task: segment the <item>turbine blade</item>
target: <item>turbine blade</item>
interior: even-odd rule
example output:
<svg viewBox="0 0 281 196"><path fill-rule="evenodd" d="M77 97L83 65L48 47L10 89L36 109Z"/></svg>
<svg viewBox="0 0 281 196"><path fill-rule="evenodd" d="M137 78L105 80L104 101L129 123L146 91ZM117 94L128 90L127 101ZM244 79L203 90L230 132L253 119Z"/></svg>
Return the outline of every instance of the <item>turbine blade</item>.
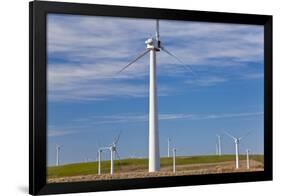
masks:
<svg viewBox="0 0 281 196"><path fill-rule="evenodd" d="M121 130L116 138L115 138L114 142L115 146L118 142L120 138L120 136L122 132Z"/></svg>
<svg viewBox="0 0 281 196"><path fill-rule="evenodd" d="M160 41L159 27L159 21L157 18L156 23L156 40L159 41Z"/></svg>
<svg viewBox="0 0 281 196"><path fill-rule="evenodd" d="M138 56L132 61L129 63L118 72L119 73L120 73L130 66L131 65L141 58L149 52L149 50L146 50Z"/></svg>
<svg viewBox="0 0 281 196"><path fill-rule="evenodd" d="M118 151L116 149L115 153L118 159L120 160L120 157Z"/></svg>
<svg viewBox="0 0 281 196"><path fill-rule="evenodd" d="M156 23L156 35L157 47L160 48L161 47L160 36L159 25L159 21L157 18Z"/></svg>
<svg viewBox="0 0 281 196"><path fill-rule="evenodd" d="M99 149L101 145L100 146L100 142L98 138L96 141L96 145L97 149Z"/></svg>
<svg viewBox="0 0 281 196"><path fill-rule="evenodd" d="M190 71L196 78L196 75L191 66L187 64L186 64L180 59L175 55L169 51L164 47L163 46L162 44L160 47L160 49L166 53L171 56L175 59L181 64L185 67L183 68L188 68L189 73Z"/></svg>
<svg viewBox="0 0 281 196"><path fill-rule="evenodd" d="M236 140L236 138L230 134L226 132L224 132L225 134L235 140Z"/></svg>
<svg viewBox="0 0 281 196"><path fill-rule="evenodd" d="M121 170L121 161L118 151L116 149L115 154L118 158L118 162L119 170Z"/></svg>
<svg viewBox="0 0 281 196"><path fill-rule="evenodd" d="M182 64L184 64L183 61L182 61L175 55L168 51L165 47L161 46L161 48L160 49L167 53L169 55L176 59L176 60Z"/></svg>
<svg viewBox="0 0 281 196"><path fill-rule="evenodd" d="M240 140L248 136L253 132L251 131L248 132L243 136L237 139Z"/></svg>

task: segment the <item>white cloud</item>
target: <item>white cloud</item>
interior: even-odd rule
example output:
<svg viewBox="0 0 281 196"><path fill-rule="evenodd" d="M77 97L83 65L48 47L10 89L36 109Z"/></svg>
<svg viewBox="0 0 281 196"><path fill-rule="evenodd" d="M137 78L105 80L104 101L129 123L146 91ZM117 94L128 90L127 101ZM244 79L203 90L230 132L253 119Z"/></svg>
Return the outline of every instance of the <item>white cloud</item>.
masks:
<svg viewBox="0 0 281 196"><path fill-rule="evenodd" d="M154 35L155 24L154 20L101 17L61 15L54 15L50 14L48 18L48 53L49 57L48 68L48 82L49 98L56 101L67 100L73 101L82 100L101 100L116 96L123 97L139 97L146 96L146 88L144 84L144 80L148 73L148 57L142 59L120 74L116 73L137 55L145 49L144 39ZM225 71L241 73L241 69L246 66L248 62L262 62L263 56L263 31L262 26L206 23L188 22L160 21L160 27L161 37L166 47L185 62L200 71L218 68ZM190 73L169 56L160 52L157 59L158 63L158 74L168 76L186 75ZM202 86L215 85L227 81L229 78L210 75L206 78L202 79L198 78L196 85ZM162 85L159 95L166 95L170 92L168 86ZM131 82L139 79L143 84Z"/></svg>
<svg viewBox="0 0 281 196"><path fill-rule="evenodd" d="M263 79L264 78L264 74L262 73L249 73L251 74L246 74L242 75L242 78L245 79Z"/></svg>
<svg viewBox="0 0 281 196"><path fill-rule="evenodd" d="M63 124L54 126L50 125L48 127L48 137L58 137L75 134L80 134L84 132L92 132L93 125L120 124L140 123L144 123L148 122L148 114L128 113L118 113L120 114L108 115L90 116L88 117L80 118L72 120L71 123ZM214 114L216 113L208 114L199 114L193 113L195 114L173 113L160 113L158 117L160 121L173 121L180 120L189 121L212 120L230 118L240 118L260 116L263 115L263 112L241 112L239 113L222 113Z"/></svg>
<svg viewBox="0 0 281 196"><path fill-rule="evenodd" d="M77 131L70 131L56 130L48 130L48 137L55 137L69 135L77 133L80 133Z"/></svg>
<svg viewBox="0 0 281 196"><path fill-rule="evenodd" d="M232 113L210 114L194 114L172 113L160 113L158 117L160 121L183 120L210 120L214 119L233 118L246 117L263 115L263 112L243 112L241 113ZM86 118L76 119L75 121L77 122L95 124L111 124L130 123L147 122L148 120L148 115L144 114L114 114L116 115L95 116L88 117Z"/></svg>
<svg viewBox="0 0 281 196"><path fill-rule="evenodd" d="M205 87L216 85L220 83L223 83L227 81L228 79L223 77L211 76L212 77L201 78L195 79L197 78L190 80L186 80L185 82L186 84L202 86L207 86Z"/></svg>

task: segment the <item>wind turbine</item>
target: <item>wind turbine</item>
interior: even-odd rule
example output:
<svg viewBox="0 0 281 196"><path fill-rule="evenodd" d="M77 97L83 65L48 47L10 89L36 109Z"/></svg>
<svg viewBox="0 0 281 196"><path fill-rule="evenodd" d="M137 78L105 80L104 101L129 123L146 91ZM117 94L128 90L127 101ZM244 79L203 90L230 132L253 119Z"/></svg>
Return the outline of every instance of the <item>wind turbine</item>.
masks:
<svg viewBox="0 0 281 196"><path fill-rule="evenodd" d="M114 173L114 158L116 158L116 155L118 157L119 161L120 164L120 157L117 150L117 144L119 140L121 133L121 131L119 134L115 139L112 144L109 148L110 148L111 156L111 168L110 172L112 176Z"/></svg>
<svg viewBox="0 0 281 196"><path fill-rule="evenodd" d="M119 160L119 164L120 162L120 157L117 150L117 144L119 140L121 133L121 131L117 137L116 137L111 145L106 147L102 147L98 149L98 175L102 174L101 173L101 156L103 151L108 151L109 149L110 153L110 163L111 161L110 174L113 175L114 173L114 160L115 156L117 156Z"/></svg>
<svg viewBox="0 0 281 196"><path fill-rule="evenodd" d="M155 37L150 38L145 41L146 46L146 50L143 52L119 71L120 73L147 54L150 53L149 81L149 172L155 172L160 170L160 164L159 141L158 120L157 97L157 84L156 75L157 77L156 70L157 70L156 63L156 52L162 51L174 58L182 64L182 61L173 54L166 49L164 47L160 40L159 27L159 22L160 21L156 20L156 33ZM187 65L192 73L193 73L191 67Z"/></svg>
<svg viewBox="0 0 281 196"><path fill-rule="evenodd" d="M234 136L226 132L225 133L226 135L233 139L233 140L235 144L236 160L236 169L239 169L239 144L241 140L243 137L239 137L238 139L238 137L234 137ZM248 132L244 137L248 135L250 132Z"/></svg>
<svg viewBox="0 0 281 196"><path fill-rule="evenodd" d="M218 154L220 157L222 153L221 146L221 136L219 135L217 135L218 142L217 146L218 144L217 149L218 147Z"/></svg>
<svg viewBox="0 0 281 196"><path fill-rule="evenodd" d="M218 145L217 142L215 148L216 146L216 155L220 154L218 152Z"/></svg>
<svg viewBox="0 0 281 196"><path fill-rule="evenodd" d="M169 159L170 156L170 143L171 139L169 137L168 140L168 155L167 153Z"/></svg>
<svg viewBox="0 0 281 196"><path fill-rule="evenodd" d="M239 137L235 137L230 134L226 132L225 133L226 135L233 139L233 140L235 144L236 159L236 169L239 169L239 145L240 141L242 138L243 137L237 138Z"/></svg>
<svg viewBox="0 0 281 196"><path fill-rule="evenodd" d="M101 161L102 157L101 159L102 152L102 150L100 147L98 150L98 175L102 174L101 173Z"/></svg>
<svg viewBox="0 0 281 196"><path fill-rule="evenodd" d="M62 146L60 145L56 145L56 166L59 166L60 164L60 158L59 160L60 156L59 158L60 151Z"/></svg>
<svg viewBox="0 0 281 196"><path fill-rule="evenodd" d="M173 151L173 173L176 173L176 149L174 146Z"/></svg>
<svg viewBox="0 0 281 196"><path fill-rule="evenodd" d="M247 164L247 169L250 169L250 165L249 152L251 150L247 149L246 150Z"/></svg>

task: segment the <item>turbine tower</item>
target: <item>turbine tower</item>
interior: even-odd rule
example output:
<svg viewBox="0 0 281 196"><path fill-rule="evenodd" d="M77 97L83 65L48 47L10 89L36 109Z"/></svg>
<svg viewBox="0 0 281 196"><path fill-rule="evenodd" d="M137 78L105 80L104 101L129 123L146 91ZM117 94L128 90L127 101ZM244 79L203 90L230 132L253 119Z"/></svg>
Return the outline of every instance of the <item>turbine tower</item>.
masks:
<svg viewBox="0 0 281 196"><path fill-rule="evenodd" d="M156 33L155 38L150 38L145 41L146 46L146 50L138 56L132 61L120 70L119 73L120 73L144 56L149 53L150 54L149 79L149 172L155 172L160 170L160 163L159 142L158 119L157 88L157 81L156 76L157 78L156 56L156 52L163 51L174 58L181 63L183 63L177 57L166 49L164 47L160 40L159 27L159 22L160 21L156 20ZM192 73L192 69L187 65L191 71Z"/></svg>
<svg viewBox="0 0 281 196"><path fill-rule="evenodd" d="M114 173L114 150L112 145L110 148L110 153L111 151L110 155L111 153L111 165L110 174L113 175Z"/></svg>
<svg viewBox="0 0 281 196"><path fill-rule="evenodd" d="M63 146L57 145L56 148L56 166L59 166L60 164L60 156L59 158L61 147Z"/></svg>
<svg viewBox="0 0 281 196"><path fill-rule="evenodd" d="M100 149L98 149L98 175L102 174L101 173L101 156L102 150Z"/></svg>
<svg viewBox="0 0 281 196"><path fill-rule="evenodd" d="M173 173L176 173L176 149L174 146L173 151Z"/></svg>
<svg viewBox="0 0 281 196"><path fill-rule="evenodd" d="M168 154L167 155L169 159L170 156L170 143L171 139L169 137L168 139Z"/></svg>
<svg viewBox="0 0 281 196"><path fill-rule="evenodd" d="M221 136L219 135L217 135L218 143L218 155L221 156L222 155L221 144Z"/></svg>
<svg viewBox="0 0 281 196"><path fill-rule="evenodd" d="M250 169L250 164L249 153L249 149L246 150L247 164L247 169Z"/></svg>
<svg viewBox="0 0 281 196"><path fill-rule="evenodd" d="M216 146L216 155L220 154L218 152L218 144L217 142L215 148Z"/></svg>

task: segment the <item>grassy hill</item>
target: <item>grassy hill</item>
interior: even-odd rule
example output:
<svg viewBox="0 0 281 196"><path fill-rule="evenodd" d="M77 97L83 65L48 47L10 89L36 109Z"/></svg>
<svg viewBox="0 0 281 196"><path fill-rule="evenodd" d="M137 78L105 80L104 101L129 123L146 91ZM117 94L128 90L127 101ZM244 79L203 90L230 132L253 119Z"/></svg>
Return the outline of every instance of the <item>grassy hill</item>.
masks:
<svg viewBox="0 0 281 196"><path fill-rule="evenodd" d="M54 166L48 167L47 172L48 179L60 177L78 176L81 175L97 174L98 166L98 162L90 162L86 163L80 163L70 164L59 166ZM235 161L235 155L224 155L220 156L214 155L209 155L205 156L201 156L179 157L176 158L176 162L177 166L184 165L200 164L215 163L219 163L229 161ZM122 159L118 164L118 160L115 161L115 171L126 172L130 170L134 171L134 168L137 168L139 170L146 170L148 167L148 159ZM161 168L166 167L172 166L172 158L163 157L160 161ZM110 169L110 161L102 161L101 166L102 173L109 173ZM263 163L263 155L251 155L250 159ZM240 155L240 160L245 160L247 156L243 155Z"/></svg>

